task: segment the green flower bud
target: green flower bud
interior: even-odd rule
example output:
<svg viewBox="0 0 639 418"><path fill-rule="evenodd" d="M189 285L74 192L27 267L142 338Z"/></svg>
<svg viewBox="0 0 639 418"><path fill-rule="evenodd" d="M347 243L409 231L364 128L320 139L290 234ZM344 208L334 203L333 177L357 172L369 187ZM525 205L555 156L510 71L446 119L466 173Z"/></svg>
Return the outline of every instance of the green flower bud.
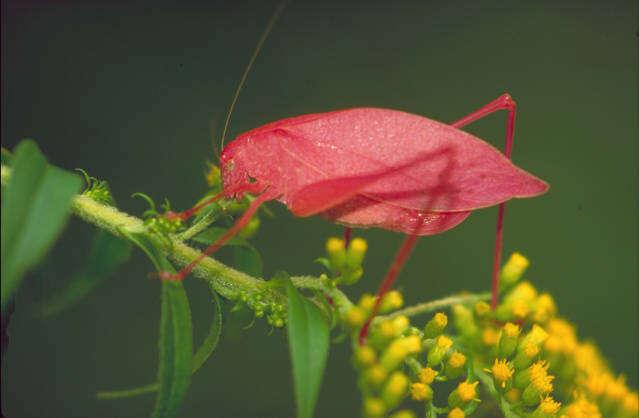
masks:
<svg viewBox="0 0 639 418"><path fill-rule="evenodd" d="M510 287L523 276L530 263L525 257L518 253L513 253L511 256L502 268L500 274L500 291Z"/></svg>
<svg viewBox="0 0 639 418"><path fill-rule="evenodd" d="M346 249L344 248L345 242L341 239L332 237L327 240L326 247L328 258L331 264L332 269L336 272L341 270L344 266L346 262Z"/></svg>
<svg viewBox="0 0 639 418"><path fill-rule="evenodd" d="M520 327L512 323L508 323L504 325L502 330L499 342L499 356L503 358L508 358L514 353L517 348L518 343L518 339L520 332Z"/></svg>
<svg viewBox="0 0 639 418"><path fill-rule="evenodd" d="M436 344L428 351L427 357L428 365L432 367L437 365L441 363L445 355L452 345L452 340L445 336L441 335L438 339Z"/></svg>
<svg viewBox="0 0 639 418"><path fill-rule="evenodd" d="M437 313L426 325L424 329L424 338L435 338L439 336L443 331L447 325L448 321L447 316L443 313Z"/></svg>
<svg viewBox="0 0 639 418"><path fill-rule="evenodd" d="M361 238L354 238L350 243L346 251L345 262L347 267L351 270L355 270L361 267L365 254L367 250L367 244L365 240Z"/></svg>
<svg viewBox="0 0 639 418"><path fill-rule="evenodd" d="M466 363L466 357L462 354L455 351L450 357L446 363L445 370L445 376L451 379L456 379L461 375L464 370L464 366Z"/></svg>
<svg viewBox="0 0 639 418"><path fill-rule="evenodd" d="M403 304L403 299L402 295L399 291L393 290L388 292L383 296L379 309L379 313L383 314L397 309L401 308Z"/></svg>

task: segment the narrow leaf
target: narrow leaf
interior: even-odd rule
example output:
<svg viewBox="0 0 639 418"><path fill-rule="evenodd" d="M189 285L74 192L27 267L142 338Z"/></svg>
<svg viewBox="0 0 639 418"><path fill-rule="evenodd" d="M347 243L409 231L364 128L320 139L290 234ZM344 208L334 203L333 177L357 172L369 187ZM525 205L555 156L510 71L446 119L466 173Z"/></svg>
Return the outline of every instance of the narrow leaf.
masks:
<svg viewBox="0 0 639 418"><path fill-rule="evenodd" d="M100 230L95 235L90 253L84 264L83 268L64 290L50 300L44 303L41 309L41 314L44 316L55 314L72 306L78 301L87 295L98 285L100 281L114 272L116 268L127 260L131 252L131 247L128 242L107 232Z"/></svg>
<svg viewBox="0 0 639 418"><path fill-rule="evenodd" d="M166 280L162 282L162 307L160 324L159 353L160 362L158 373L159 386L157 399L152 418L167 418L175 416L190 384L193 349L191 315L187 297L182 282ZM163 253L143 234L132 233L122 230L122 234L141 248L149 257L158 271L168 271L175 274L175 271Z"/></svg>
<svg viewBox="0 0 639 418"><path fill-rule="evenodd" d="M72 196L80 190L83 182L78 176L47 164L45 159L33 141L23 141L17 147L12 163L13 171L8 183L3 190L1 230L2 278L2 294L1 299L2 311L11 299L25 273L45 255L62 229L67 219Z"/></svg>
<svg viewBox="0 0 639 418"><path fill-rule="evenodd" d="M193 356L191 373L194 374L204 363L210 356L216 347L221 334L222 324L222 312L221 303L216 292L211 288L213 299L214 314L208 334L201 345ZM140 395L156 391L160 388L160 383L155 383L127 390L98 392L97 398L102 399L112 399Z"/></svg>
<svg viewBox="0 0 639 418"><path fill-rule="evenodd" d="M329 326L318 307L299 293L290 280L286 278L285 283L288 300L288 338L293 369L293 373L297 406L297 418L311 418L318 397L329 348Z"/></svg>

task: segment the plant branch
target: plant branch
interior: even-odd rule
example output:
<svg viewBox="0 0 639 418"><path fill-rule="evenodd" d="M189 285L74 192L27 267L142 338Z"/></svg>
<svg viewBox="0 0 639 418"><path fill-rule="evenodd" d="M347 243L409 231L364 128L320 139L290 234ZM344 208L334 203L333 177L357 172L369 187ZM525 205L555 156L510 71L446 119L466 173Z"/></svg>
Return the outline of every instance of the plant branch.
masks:
<svg viewBox="0 0 639 418"><path fill-rule="evenodd" d="M468 304L490 299L492 293L486 292L488 293L473 294L457 295L419 304L396 311L389 315L376 317L376 320L381 320L390 319L402 315L409 317L432 312L458 304Z"/></svg>

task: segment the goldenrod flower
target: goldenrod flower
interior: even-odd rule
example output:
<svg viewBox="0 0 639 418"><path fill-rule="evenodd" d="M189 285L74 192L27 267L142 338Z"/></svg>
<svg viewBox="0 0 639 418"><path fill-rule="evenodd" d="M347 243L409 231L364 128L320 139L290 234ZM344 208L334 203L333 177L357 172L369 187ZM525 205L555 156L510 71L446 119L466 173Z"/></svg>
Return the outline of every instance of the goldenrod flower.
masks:
<svg viewBox="0 0 639 418"><path fill-rule="evenodd" d="M530 366L529 370L530 378L530 383L523 392L522 396L525 403L530 406L536 405L539 401L541 396L552 392L553 388L552 381L555 377L547 373L548 363L540 361Z"/></svg>
<svg viewBox="0 0 639 418"><path fill-rule="evenodd" d="M566 407L563 411L566 417L571 418L601 418L602 416L596 403L591 402L586 399L582 394L574 401Z"/></svg>
<svg viewBox="0 0 639 418"><path fill-rule="evenodd" d="M479 382L469 383L467 379L466 381L460 383L454 391L449 395L448 402L449 406L452 408L463 406L473 400L477 400L476 397L477 394L476 387Z"/></svg>
<svg viewBox="0 0 639 418"><path fill-rule="evenodd" d="M533 303L533 312L532 320L539 323L545 323L557 313L557 309L554 300L549 294L545 293L539 296Z"/></svg>
<svg viewBox="0 0 639 418"><path fill-rule="evenodd" d="M418 377L421 382L427 385L429 385L433 382L435 377L438 373L438 372L433 369L429 367L425 367L420 370Z"/></svg>
<svg viewBox="0 0 639 418"><path fill-rule="evenodd" d="M546 397L542 399L539 405L536 409L531 416L531 418L551 418L555 417L561 406L561 403L556 401L550 396L546 396Z"/></svg>
<svg viewBox="0 0 639 418"><path fill-rule="evenodd" d="M631 416L635 416L639 415L639 397L637 391L627 393L623 400L623 407L626 412Z"/></svg>
<svg viewBox="0 0 639 418"><path fill-rule="evenodd" d="M465 418L465 414L459 407L452 409L447 416L447 418Z"/></svg>
<svg viewBox="0 0 639 418"><path fill-rule="evenodd" d="M496 387L499 388L505 389L507 384L510 380L514 372L512 366L508 363L506 359L498 360L500 359L495 359L492 368L484 370L493 375L494 382Z"/></svg>
<svg viewBox="0 0 639 418"><path fill-rule="evenodd" d="M433 392L432 388L428 385L424 384L420 382L416 382L411 385L411 395L413 400L420 401L426 401L431 400L433 396Z"/></svg>
<svg viewBox="0 0 639 418"><path fill-rule="evenodd" d="M466 362L466 357L462 354L456 351L450 356L446 364L445 371L446 378L454 379L458 377L462 374L464 366Z"/></svg>

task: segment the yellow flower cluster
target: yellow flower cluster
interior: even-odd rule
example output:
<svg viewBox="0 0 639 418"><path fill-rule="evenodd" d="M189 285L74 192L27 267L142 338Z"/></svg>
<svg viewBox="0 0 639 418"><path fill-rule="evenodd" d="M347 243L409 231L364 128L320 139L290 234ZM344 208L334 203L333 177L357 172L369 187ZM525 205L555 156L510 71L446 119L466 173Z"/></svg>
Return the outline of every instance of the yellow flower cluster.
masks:
<svg viewBox="0 0 639 418"><path fill-rule="evenodd" d="M550 294L539 292L529 281L519 281L529 264L523 256L516 254L507 262L501 272L506 284L502 283L503 300L494 312L485 301L470 305L459 304L451 307L452 319L457 333L444 333L449 321L445 313L439 312L428 321L422 331L412 326L408 318L400 315L376 323L372 329L366 345L356 348L355 362L360 371L360 386L365 394L364 417L386 417L408 394L415 401L427 404L426 408L454 418L472 415L480 400L479 382L485 389L484 394L499 392L502 400L499 407L510 407L518 415L536 418L627 418L639 416L638 392L628 389L623 376L615 376L593 343L580 341L574 326L557 315L557 308ZM448 395L447 406L437 406L439 398L435 385L439 381L455 381L456 385ZM365 295L356 306L363 314L371 311L375 297ZM415 416L411 411L403 410L389 416L399 418ZM346 320L354 329L364 321L350 321ZM402 301L399 293L392 299ZM409 371L408 376L401 371L403 367ZM389 303L396 307L402 303Z"/></svg>

